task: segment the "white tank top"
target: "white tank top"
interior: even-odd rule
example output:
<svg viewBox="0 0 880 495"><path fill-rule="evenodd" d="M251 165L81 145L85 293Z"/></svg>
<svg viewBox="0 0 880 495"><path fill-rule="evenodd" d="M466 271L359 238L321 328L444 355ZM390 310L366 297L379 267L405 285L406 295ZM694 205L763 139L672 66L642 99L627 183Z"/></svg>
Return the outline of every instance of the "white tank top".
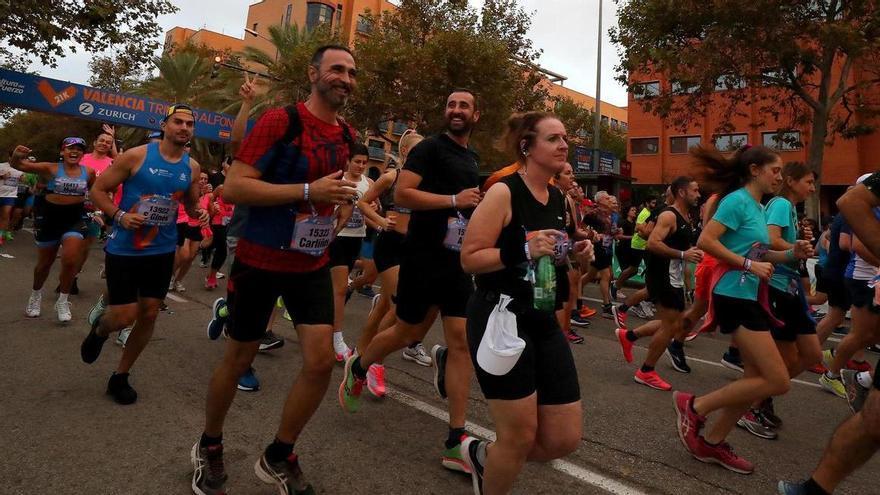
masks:
<svg viewBox="0 0 880 495"><path fill-rule="evenodd" d="M338 235L340 237L366 237L366 225L364 215L355 204L352 215ZM360 181L356 185L358 199L363 198L369 188L369 181L366 175L362 174Z"/></svg>

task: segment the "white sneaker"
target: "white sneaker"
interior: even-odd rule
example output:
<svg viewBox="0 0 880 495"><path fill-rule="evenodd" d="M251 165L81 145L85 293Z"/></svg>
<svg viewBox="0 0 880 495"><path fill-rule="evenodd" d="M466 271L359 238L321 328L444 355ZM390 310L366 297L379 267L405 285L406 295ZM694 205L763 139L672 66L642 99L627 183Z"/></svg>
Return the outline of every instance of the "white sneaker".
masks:
<svg viewBox="0 0 880 495"><path fill-rule="evenodd" d="M169 282L169 285L168 290L170 291L174 291L175 287L175 281L173 277L172 277Z"/></svg>
<svg viewBox="0 0 880 495"><path fill-rule="evenodd" d="M177 292L184 292L187 290L186 289L180 281L175 281L174 284L174 290Z"/></svg>
<svg viewBox="0 0 880 495"><path fill-rule="evenodd" d="M98 300L95 304L90 310L87 317L89 325L93 326L95 323L106 310L107 306L103 299L103 295L101 295Z"/></svg>
<svg viewBox="0 0 880 495"><path fill-rule="evenodd" d="M70 309L71 303L58 301L55 305L55 308L57 312L58 322L66 323L72 320L72 315Z"/></svg>
<svg viewBox="0 0 880 495"><path fill-rule="evenodd" d="M403 359L405 360L414 362L422 366L431 367L433 363L431 358L426 351L422 343L420 343L412 348L408 347L403 350Z"/></svg>
<svg viewBox="0 0 880 495"><path fill-rule="evenodd" d="M42 292L33 292L29 298L25 313L27 317L34 318L41 316L41 306Z"/></svg>
<svg viewBox="0 0 880 495"><path fill-rule="evenodd" d="M216 278L218 279L222 279L225 278L225 274L222 274L224 273L218 271L216 274Z"/></svg>
<svg viewBox="0 0 880 495"><path fill-rule="evenodd" d="M116 339L115 342L118 345L125 347L130 334L132 330L132 327L127 327L121 330L120 330Z"/></svg>
<svg viewBox="0 0 880 495"><path fill-rule="evenodd" d="M351 350L344 340L342 332L334 332L333 339L333 344L337 363L338 362L345 362L352 354Z"/></svg>

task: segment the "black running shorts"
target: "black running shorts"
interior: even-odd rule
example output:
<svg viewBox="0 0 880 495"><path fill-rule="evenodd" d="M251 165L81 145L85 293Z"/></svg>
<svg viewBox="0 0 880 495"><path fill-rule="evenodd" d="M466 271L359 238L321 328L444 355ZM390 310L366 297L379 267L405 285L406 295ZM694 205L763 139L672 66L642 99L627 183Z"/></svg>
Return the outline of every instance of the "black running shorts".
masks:
<svg viewBox="0 0 880 495"><path fill-rule="evenodd" d="M35 209L34 215L35 241L39 248L56 246L67 237L75 237L84 240L88 235L88 228L83 204L79 203L68 205L60 205L44 200L39 208Z"/></svg>
<svg viewBox="0 0 880 495"><path fill-rule="evenodd" d="M479 384L486 398L490 400L515 400L525 398L536 392L538 405L557 405L573 403L581 399L577 372L569 345L560 328L554 313L537 311L531 308L516 308L516 301L511 302L508 308L516 314L518 336L527 343L515 366L506 375L496 376L482 370L477 361L477 351L486 330L488 319L499 299L499 293L478 289L469 300L467 315L467 334L470 353Z"/></svg>
<svg viewBox="0 0 880 495"><path fill-rule="evenodd" d="M341 266L345 266L351 271L360 254L363 238L361 237L336 237L329 246L329 252L330 260L329 265L331 268Z"/></svg>
<svg viewBox="0 0 880 495"><path fill-rule="evenodd" d="M665 308L683 312L686 306L684 288L675 288L670 284L668 275L660 276L652 276L649 271L646 275L646 288L648 292L648 300Z"/></svg>
<svg viewBox="0 0 880 495"><path fill-rule="evenodd" d="M713 294L712 301L715 320L723 334L731 334L741 326L752 331L769 331L771 326L769 316L757 301L743 299Z"/></svg>
<svg viewBox="0 0 880 495"><path fill-rule="evenodd" d="M874 305L874 290L868 286L868 281L845 278L844 284L851 299L853 306L857 308L867 307L873 313L880 314L880 306Z"/></svg>
<svg viewBox="0 0 880 495"><path fill-rule="evenodd" d="M234 260L229 277L229 291L235 293L229 304L229 319L227 325L229 336L234 340L241 342L252 342L260 339L264 336L271 313L279 296L282 300L296 325L326 325L332 328L334 308L332 285L329 267L325 266L311 272L301 273L281 273L258 269Z"/></svg>
<svg viewBox="0 0 880 495"><path fill-rule="evenodd" d="M816 334L815 324L809 317L798 295L793 295L770 286L769 293L770 304L775 317L785 323L782 328L772 327L771 334L775 340L780 341L794 342L801 335L812 335Z"/></svg>
<svg viewBox="0 0 880 495"><path fill-rule="evenodd" d="M400 264L400 258L405 237L404 235L395 231L386 231L379 234L375 242L373 258L379 274L391 268Z"/></svg>
<svg viewBox="0 0 880 495"><path fill-rule="evenodd" d="M122 305L136 303L139 298L150 298L163 300L166 296L173 271L175 252L161 254L140 256L136 255L127 256L105 253L105 267L109 305Z"/></svg>
<svg viewBox="0 0 880 495"><path fill-rule="evenodd" d="M186 223L176 223L177 231L177 246L183 246L186 239L196 242L200 242L204 239L201 230L201 226L191 226Z"/></svg>
<svg viewBox="0 0 880 495"><path fill-rule="evenodd" d="M833 276L832 274L823 272L822 284L817 284L817 290L828 294L828 306L838 308L845 312L851 308L852 302L848 291L843 281L843 276Z"/></svg>
<svg viewBox="0 0 880 495"><path fill-rule="evenodd" d="M612 266L612 257L611 252L607 250L601 246L595 246L594 251L594 256L595 258L591 264L593 268L599 271L603 270Z"/></svg>
<svg viewBox="0 0 880 495"><path fill-rule="evenodd" d="M431 307L438 306L443 317L466 317L468 300L474 290L472 277L463 272L457 253L442 251L407 253L402 255L400 267L397 295L397 317L405 323L418 324L424 321Z"/></svg>

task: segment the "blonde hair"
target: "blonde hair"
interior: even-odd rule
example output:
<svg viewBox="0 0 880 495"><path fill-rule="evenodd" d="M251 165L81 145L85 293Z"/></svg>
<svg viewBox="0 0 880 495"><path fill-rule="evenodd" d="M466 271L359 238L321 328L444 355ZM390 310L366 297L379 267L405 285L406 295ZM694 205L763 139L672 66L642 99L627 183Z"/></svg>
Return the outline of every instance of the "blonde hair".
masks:
<svg viewBox="0 0 880 495"><path fill-rule="evenodd" d="M412 148L424 139L423 136L413 129L407 129L402 135L398 141L399 157L399 161L402 166Z"/></svg>

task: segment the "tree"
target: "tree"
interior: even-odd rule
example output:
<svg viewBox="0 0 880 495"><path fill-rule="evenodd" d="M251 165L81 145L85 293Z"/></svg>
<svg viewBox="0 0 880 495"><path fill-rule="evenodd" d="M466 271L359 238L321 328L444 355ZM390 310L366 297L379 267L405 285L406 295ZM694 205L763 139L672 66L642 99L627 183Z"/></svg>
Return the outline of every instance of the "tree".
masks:
<svg viewBox="0 0 880 495"><path fill-rule="evenodd" d="M808 163L820 178L826 142L838 135L847 138L873 131L871 120L877 113L876 86L880 79L880 10L870 0L752 0L748 1L652 0L617 0L619 5L618 28L612 30L612 39L622 50L622 62L617 69L618 79L637 93L646 89L631 82L658 71L677 83L676 88L660 87L660 93L637 100L645 110L666 118L679 129L687 127L693 115L704 115L709 106L722 111L727 121L735 115L742 115L750 103L761 115L789 121L792 128L809 127ZM716 82L738 87L743 80L749 88L713 93ZM811 213L816 213L814 201Z"/></svg>
<svg viewBox="0 0 880 495"><path fill-rule="evenodd" d="M101 128L101 123L77 118L31 111L17 113L8 119L0 130L0 161L7 161L9 152L17 145L22 144L27 146L33 150L33 155L40 161L54 161L58 159L61 141L66 137L77 136L84 138L90 145Z"/></svg>
<svg viewBox="0 0 880 495"><path fill-rule="evenodd" d="M118 50L111 54L100 55L93 58L89 61L90 76L89 81L90 86L112 91L129 92L136 88L148 75L153 66L152 61L139 59L138 54L133 54L123 50Z"/></svg>
<svg viewBox="0 0 880 495"><path fill-rule="evenodd" d="M529 16L509 0L488 0L480 13L461 1L402 0L399 9L368 17L374 30L356 41L355 49L359 72L359 89L351 109L353 120L369 130L377 130L379 125L390 120L408 122L425 133L440 131L443 126L443 114L446 98L452 89L462 87L477 92L481 117L472 140L474 147L481 153L483 166L490 169L511 160L495 150L494 142L503 131L505 120L513 112L546 108L548 92L537 84L542 78L529 63L538 57L525 37L530 22Z"/></svg>
<svg viewBox="0 0 880 495"><path fill-rule="evenodd" d="M83 2L31 0L0 1L0 38L4 45L14 47L48 65L55 67L57 58L63 56L66 50L75 52L78 46L86 47L89 52L100 52L110 47L126 46L129 51L142 59L147 59L159 46L157 39L162 30L156 20L159 15L174 13L178 10L169 0L90 0Z"/></svg>
<svg viewBox="0 0 880 495"><path fill-rule="evenodd" d="M573 158L575 144L592 147L594 122L594 115L593 111L579 104L567 97L554 97L553 111L565 126L569 136L570 152L570 158ZM601 124L600 135L601 146L604 151L608 151L614 154L616 158L623 160L626 158L626 138L624 134L605 124Z"/></svg>

